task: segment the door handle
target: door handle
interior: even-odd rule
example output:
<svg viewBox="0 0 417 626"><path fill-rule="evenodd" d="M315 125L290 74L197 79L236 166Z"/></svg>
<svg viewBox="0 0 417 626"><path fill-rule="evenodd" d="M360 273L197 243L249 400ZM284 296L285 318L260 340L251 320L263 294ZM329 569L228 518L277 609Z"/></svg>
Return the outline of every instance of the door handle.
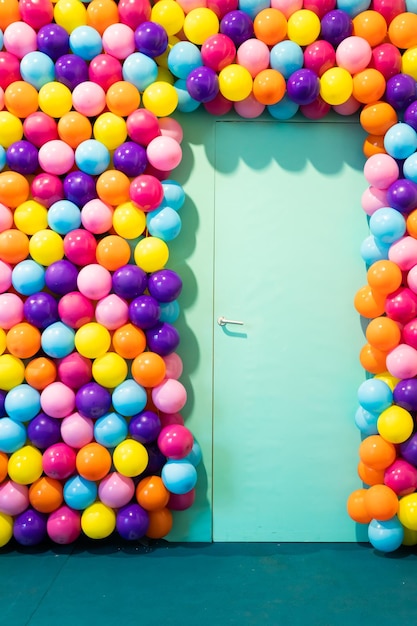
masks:
<svg viewBox="0 0 417 626"><path fill-rule="evenodd" d="M239 325L243 325L244 324L242 321L230 320L222 316L221 316L217 319L217 323L221 326L225 326L227 324Z"/></svg>

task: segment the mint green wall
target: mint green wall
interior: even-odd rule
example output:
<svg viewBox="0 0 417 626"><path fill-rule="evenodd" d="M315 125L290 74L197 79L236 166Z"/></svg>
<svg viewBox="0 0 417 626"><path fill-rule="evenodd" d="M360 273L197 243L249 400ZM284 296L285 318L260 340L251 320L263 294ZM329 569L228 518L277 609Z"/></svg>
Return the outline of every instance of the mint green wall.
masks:
<svg viewBox="0 0 417 626"><path fill-rule="evenodd" d="M215 192L215 134L216 120L202 111L190 114L176 115L184 130L183 151L183 161L172 176L183 185L187 196L186 202L181 211L183 226L180 236L170 245L170 259L168 265L182 275L184 286L180 299L181 315L177 324L181 337L181 343L178 351L183 359L184 369L182 380L188 391L188 402L183 412L186 422L202 448L203 462L198 469L199 473L196 503L187 511L175 514L174 527L168 539L184 541L210 541L212 537L213 407L213 326L215 322L215 313L213 309L214 226ZM365 281L365 271L359 258L359 245L367 233L365 214L355 221L355 243L352 247L352 270L356 276L358 289ZM357 151L358 158L350 166L360 171L363 165L362 142L365 136L360 129L357 121L335 115L327 119L346 125L346 132L350 139L353 131L358 140ZM355 184L350 189L354 210L361 215L360 196L366 185L365 180L357 175ZM330 137L333 128L320 121L321 132L317 142L317 151L326 150L326 136ZM262 162L264 157L267 161L268 146L264 146L265 155L254 154L254 162ZM314 123L304 119L295 118L283 124L292 124L295 120L307 124ZM300 184L309 185L308 170ZM357 389L353 388L346 393L355 397ZM355 319L355 312L352 304L351 315ZM231 119L242 119L231 116L220 120ZM355 374L361 374L359 363ZM344 150L341 144L338 159ZM353 300L353 292L348 299L349 303ZM330 264L328 270L330 275L332 270ZM295 163L299 156L294 155ZM240 445L236 440L233 445Z"/></svg>

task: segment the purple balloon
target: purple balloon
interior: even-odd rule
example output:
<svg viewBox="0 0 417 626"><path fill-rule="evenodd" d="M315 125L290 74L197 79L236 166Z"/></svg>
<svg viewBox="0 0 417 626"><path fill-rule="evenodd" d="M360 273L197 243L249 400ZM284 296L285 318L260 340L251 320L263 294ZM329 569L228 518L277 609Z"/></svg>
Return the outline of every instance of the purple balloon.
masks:
<svg viewBox="0 0 417 626"><path fill-rule="evenodd" d="M47 516L31 508L28 508L22 513L16 516L14 521L13 534L14 538L20 545L27 546L34 546L40 544L47 536Z"/></svg>
<svg viewBox="0 0 417 626"><path fill-rule="evenodd" d="M123 539L131 541L136 541L142 538L146 534L149 524L149 516L147 511L138 504L129 504L122 507L117 511L116 522L116 530Z"/></svg>
<svg viewBox="0 0 417 626"><path fill-rule="evenodd" d="M158 321L160 313L160 307L156 299L148 295L141 295L134 299L129 306L129 317L131 322L142 329L149 329L155 326Z"/></svg>
<svg viewBox="0 0 417 626"><path fill-rule="evenodd" d="M24 305L24 316L27 322L40 329L44 329L51 324L59 321L58 306L57 302L53 296L46 292L37 292L27 297Z"/></svg>
<svg viewBox="0 0 417 626"><path fill-rule="evenodd" d="M63 27L53 23L44 25L40 28L37 34L37 46L39 51L49 56L54 62L60 57L68 53L70 49L69 44L69 34Z"/></svg>
<svg viewBox="0 0 417 626"><path fill-rule="evenodd" d="M166 356L175 351L179 344L180 340L179 334L176 328L167 322L163 322L157 324L152 328L145 332L149 349L161 356Z"/></svg>
<svg viewBox="0 0 417 626"><path fill-rule="evenodd" d="M130 141L122 144L116 148L113 154L113 162L115 169L120 170L129 177L134 177L138 176L144 172L148 164L146 149L142 146L135 142Z"/></svg>
<svg viewBox="0 0 417 626"><path fill-rule="evenodd" d="M400 73L388 79L386 84L385 99L395 110L402 110L406 108L416 100L417 91L415 79L411 76L407 74L402 74Z"/></svg>
<svg viewBox="0 0 417 626"><path fill-rule="evenodd" d="M143 294L147 286L147 274L143 269L135 265L125 265L114 271L112 278L112 285L114 293L127 300L133 299Z"/></svg>
<svg viewBox="0 0 417 626"><path fill-rule="evenodd" d="M0 390L0 417L3 417L7 415L7 414L4 407L5 405L5 398L7 394L7 392L3 390Z"/></svg>
<svg viewBox="0 0 417 626"><path fill-rule="evenodd" d="M75 265L65 259L57 261L48 266L45 272L45 282L47 287L53 292L58 295L64 295L70 292L77 290L77 283L78 271Z"/></svg>
<svg viewBox="0 0 417 626"><path fill-rule="evenodd" d="M403 458L411 464L417 467L417 433L414 433L409 439L404 442L400 444L400 453Z"/></svg>
<svg viewBox="0 0 417 626"><path fill-rule="evenodd" d="M201 66L191 70L186 80L186 85L189 95L195 100L199 102L209 102L215 98L219 91L219 82L217 73L209 67L205 66Z"/></svg>
<svg viewBox="0 0 417 626"><path fill-rule="evenodd" d="M41 449L45 449L61 440L60 427L60 420L54 419L42 412L29 422L27 429L29 439L34 446Z"/></svg>
<svg viewBox="0 0 417 626"><path fill-rule="evenodd" d="M81 83L89 80L88 71L88 66L87 62L76 54L65 54L57 59L55 66L56 79L65 85L71 90Z"/></svg>
<svg viewBox="0 0 417 626"><path fill-rule="evenodd" d="M220 32L230 38L237 47L241 45L245 41L253 37L254 33L254 29L253 22L249 15L243 11L239 10L234 10L225 14L220 21Z"/></svg>
<svg viewBox="0 0 417 626"><path fill-rule="evenodd" d="M24 140L16 141L8 147L6 153L6 162L10 170L15 171L23 175L27 175L35 173L39 166L38 155L38 150L31 142Z"/></svg>
<svg viewBox="0 0 417 626"><path fill-rule="evenodd" d="M318 77L313 70L305 68L297 70L290 75L287 81L287 92L290 99L300 105L308 105L315 101L319 94L320 90L320 82Z"/></svg>
<svg viewBox="0 0 417 626"><path fill-rule="evenodd" d="M417 207L417 184L409 179L399 179L390 185L387 191L387 198L389 206L402 213L408 213Z"/></svg>
<svg viewBox="0 0 417 626"><path fill-rule="evenodd" d="M75 404L79 413L83 416L92 419L97 419L108 413L111 407L111 393L104 387L93 381L80 387L76 393L75 400Z"/></svg>
<svg viewBox="0 0 417 626"><path fill-rule="evenodd" d="M146 410L132 417L129 426L129 432L132 438L143 444L147 444L156 441L161 429L161 422L158 415L154 412L150 410Z"/></svg>
<svg viewBox="0 0 417 626"><path fill-rule="evenodd" d="M134 35L135 44L137 51L142 53L150 57L156 57L161 55L166 51L168 44L168 36L166 31L160 24L149 21L144 21L136 29Z"/></svg>
<svg viewBox="0 0 417 626"><path fill-rule="evenodd" d="M151 444L146 446L148 454L148 464L146 469L143 475L156 475L160 473L167 460L160 450L156 443L155 444Z"/></svg>
<svg viewBox="0 0 417 626"><path fill-rule="evenodd" d="M79 171L74 171L66 175L63 182L65 198L75 204L80 208L85 204L91 200L97 198L96 185L95 179L87 173Z"/></svg>
<svg viewBox="0 0 417 626"><path fill-rule="evenodd" d="M393 399L394 403L400 406L408 411L417 411L417 379L413 378L405 379L398 382L394 389L393 394Z"/></svg>
<svg viewBox="0 0 417 626"><path fill-rule="evenodd" d="M331 10L323 16L321 20L321 38L327 41L336 47L345 39L351 35L353 31L353 23L351 18L346 12L339 9Z"/></svg>
<svg viewBox="0 0 417 626"><path fill-rule="evenodd" d="M171 302L177 299L181 292L182 288L182 281L179 275L175 271L168 269L162 269L151 274L148 280L148 289L150 294L159 302L164 303Z"/></svg>
<svg viewBox="0 0 417 626"><path fill-rule="evenodd" d="M404 112L404 122L406 123L416 130L417 130L417 100L416 100L408 106Z"/></svg>

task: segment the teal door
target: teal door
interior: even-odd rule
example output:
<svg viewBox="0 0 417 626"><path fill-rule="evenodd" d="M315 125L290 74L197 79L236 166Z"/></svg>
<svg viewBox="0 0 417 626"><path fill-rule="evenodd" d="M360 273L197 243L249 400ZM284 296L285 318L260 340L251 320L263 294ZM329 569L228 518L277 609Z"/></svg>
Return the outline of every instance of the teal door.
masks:
<svg viewBox="0 0 417 626"><path fill-rule="evenodd" d="M367 280L359 246L367 233L365 214L361 208L361 194L367 186L363 176L362 131L355 122L295 122L228 121L216 123L215 160L215 222L213 488L213 537L215 541L357 541L358 531L346 512L346 497L361 484L356 473L359 432L354 425L357 386L365 379L357 356L365 340L352 304L354 293Z"/></svg>

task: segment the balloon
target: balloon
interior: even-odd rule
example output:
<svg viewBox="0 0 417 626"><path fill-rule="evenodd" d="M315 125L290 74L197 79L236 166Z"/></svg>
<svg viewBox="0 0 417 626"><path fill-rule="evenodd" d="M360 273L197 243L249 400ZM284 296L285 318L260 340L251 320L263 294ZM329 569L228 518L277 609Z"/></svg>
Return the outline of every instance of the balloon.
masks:
<svg viewBox="0 0 417 626"><path fill-rule="evenodd" d="M84 510L81 515L81 528L86 536L93 539L102 539L108 537L115 530L116 524L116 514L111 508L100 502L95 502Z"/></svg>
<svg viewBox="0 0 417 626"><path fill-rule="evenodd" d="M383 552L392 552L396 550L401 546L404 536L404 528L396 516L386 521L378 521L374 519L370 522L368 529L368 537L371 544L374 548Z"/></svg>
<svg viewBox="0 0 417 626"><path fill-rule="evenodd" d="M58 544L65 545L72 543L78 538L81 532L81 528L80 515L75 511L64 505L52 512L49 516L47 522L47 534L51 540Z"/></svg>
<svg viewBox="0 0 417 626"><path fill-rule="evenodd" d="M95 442L92 442L82 447L76 454L76 468L81 477L89 481L98 481L105 477L109 472L111 465L111 456L107 448Z"/></svg>
<svg viewBox="0 0 417 626"><path fill-rule="evenodd" d="M334 9L324 15L321 21L321 38L333 45L336 48L342 41L351 36L353 29L353 25L351 17L344 11L340 9Z"/></svg>
<svg viewBox="0 0 417 626"><path fill-rule="evenodd" d="M246 13L238 9L225 13L220 22L220 33L221 33L227 36L232 40L236 47L238 47L245 41L253 37L254 31L253 21Z"/></svg>
<svg viewBox="0 0 417 626"><path fill-rule="evenodd" d="M137 501L139 505L148 511L159 510L167 506L170 495L162 480L159 476L151 476L143 479L137 485L135 492Z"/></svg>
<svg viewBox="0 0 417 626"><path fill-rule="evenodd" d="M81 416L91 419L97 419L108 413L111 407L111 393L102 386L95 382L91 381L86 383L79 388L76 393L75 400L76 407Z"/></svg>
<svg viewBox="0 0 417 626"><path fill-rule="evenodd" d="M359 456L361 461L367 466L377 470L384 470L392 464L396 457L396 449L394 444L384 439L379 435L372 435L364 439L359 446Z"/></svg>
<svg viewBox="0 0 417 626"><path fill-rule="evenodd" d="M148 463L148 454L146 448L139 442L132 439L127 439L117 445L113 452L113 462L117 471L124 476L133 477L140 475L145 470Z"/></svg>
<svg viewBox="0 0 417 626"><path fill-rule="evenodd" d="M187 40L197 45L201 45L205 42L207 38L218 33L220 24L216 13L210 9L205 7L199 7L188 12L184 19L183 28Z"/></svg>
<svg viewBox="0 0 417 626"><path fill-rule="evenodd" d="M182 459L180 460L169 460L163 467L161 477L166 488L172 493L181 495L188 492L195 487L197 479L197 473L195 467L187 461Z"/></svg>
<svg viewBox="0 0 417 626"><path fill-rule="evenodd" d="M117 531L122 538L126 540L135 541L140 540L147 532L149 525L149 517L147 512L139 504L128 504L117 510L116 525Z"/></svg>
<svg viewBox="0 0 417 626"><path fill-rule="evenodd" d="M46 538L46 516L32 508L29 508L14 518L13 535L18 544L25 546L34 546L39 544Z"/></svg>

